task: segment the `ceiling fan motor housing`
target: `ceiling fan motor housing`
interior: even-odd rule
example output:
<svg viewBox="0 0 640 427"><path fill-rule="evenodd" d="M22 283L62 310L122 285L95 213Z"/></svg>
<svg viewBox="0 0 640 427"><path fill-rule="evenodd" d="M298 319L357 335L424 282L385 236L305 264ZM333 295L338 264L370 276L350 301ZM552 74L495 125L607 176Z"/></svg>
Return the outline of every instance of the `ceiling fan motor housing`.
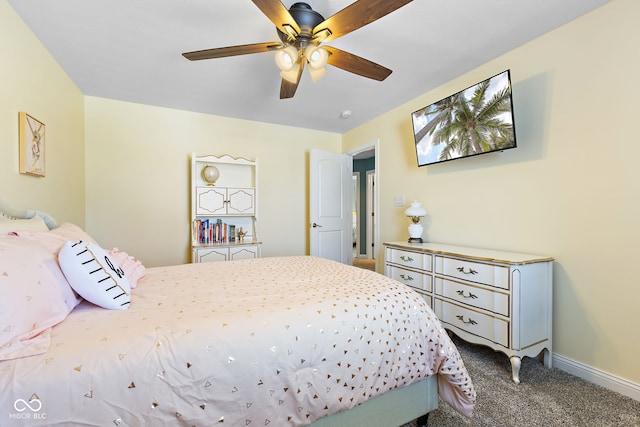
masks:
<svg viewBox="0 0 640 427"><path fill-rule="evenodd" d="M324 21L324 17L312 9L311 6L303 2L296 2L290 7L289 12L298 25L301 31L293 44L297 45L299 47L303 47L308 44L309 44L313 35L313 30L316 26ZM278 35L282 42L286 44L292 44L288 35L277 28Z"/></svg>

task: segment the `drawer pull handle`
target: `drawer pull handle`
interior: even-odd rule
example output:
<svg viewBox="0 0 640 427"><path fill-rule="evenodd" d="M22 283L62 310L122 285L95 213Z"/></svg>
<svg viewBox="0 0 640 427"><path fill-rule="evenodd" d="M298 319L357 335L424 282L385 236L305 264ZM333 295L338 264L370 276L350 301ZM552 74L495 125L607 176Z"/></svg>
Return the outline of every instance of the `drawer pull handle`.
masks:
<svg viewBox="0 0 640 427"><path fill-rule="evenodd" d="M463 290L460 290L456 291L458 295L459 295L466 299L476 299L479 297L469 292L470 293L466 296L465 297L464 292Z"/></svg>
<svg viewBox="0 0 640 427"><path fill-rule="evenodd" d="M408 256L403 256L405 255L401 256L400 257L401 260L406 262L410 262L414 261L414 259Z"/></svg>
<svg viewBox="0 0 640 427"><path fill-rule="evenodd" d="M400 276L403 280L407 281L411 281L415 279L414 278L408 275L402 274Z"/></svg>
<svg viewBox="0 0 640 427"><path fill-rule="evenodd" d="M470 325L476 325L477 323L477 322L470 318L469 319L468 321L465 321L463 316L461 315L457 315L456 317L465 324Z"/></svg>
<svg viewBox="0 0 640 427"><path fill-rule="evenodd" d="M466 271L465 272L464 267L458 267L457 270L464 274L469 274L474 275L479 273L477 271L470 268L468 269L470 270Z"/></svg>

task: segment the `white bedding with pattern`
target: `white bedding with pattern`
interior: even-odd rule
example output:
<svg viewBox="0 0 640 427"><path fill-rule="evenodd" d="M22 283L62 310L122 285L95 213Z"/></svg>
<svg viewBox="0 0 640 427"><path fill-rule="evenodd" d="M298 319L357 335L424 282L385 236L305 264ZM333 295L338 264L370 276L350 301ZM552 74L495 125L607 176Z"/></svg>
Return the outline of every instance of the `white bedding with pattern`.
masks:
<svg viewBox="0 0 640 427"><path fill-rule="evenodd" d="M0 425L46 425L139 426L143 425L228 426L299 426L354 406L370 398L438 373L439 396L462 413L470 417L475 400L475 391L460 356L435 315L418 294L402 284L376 273L319 258L300 256L148 268L131 293L131 304L127 310L107 310L84 301L74 308L63 321L50 330L49 350L40 354L0 361Z"/></svg>

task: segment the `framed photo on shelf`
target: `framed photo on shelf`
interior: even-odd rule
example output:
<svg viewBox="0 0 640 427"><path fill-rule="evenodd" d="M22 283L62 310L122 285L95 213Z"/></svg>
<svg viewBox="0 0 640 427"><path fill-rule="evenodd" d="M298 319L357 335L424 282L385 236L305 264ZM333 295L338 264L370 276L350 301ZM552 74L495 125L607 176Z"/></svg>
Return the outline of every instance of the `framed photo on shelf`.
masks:
<svg viewBox="0 0 640 427"><path fill-rule="evenodd" d="M20 173L44 177L45 175L45 124L25 112L19 112L19 149Z"/></svg>

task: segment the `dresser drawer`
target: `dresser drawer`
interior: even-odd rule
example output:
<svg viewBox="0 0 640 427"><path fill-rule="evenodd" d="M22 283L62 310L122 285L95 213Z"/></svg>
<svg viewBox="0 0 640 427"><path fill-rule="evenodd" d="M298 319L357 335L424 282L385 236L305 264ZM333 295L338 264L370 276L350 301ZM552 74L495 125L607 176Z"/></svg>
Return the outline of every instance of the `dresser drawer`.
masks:
<svg viewBox="0 0 640 427"><path fill-rule="evenodd" d="M494 317L454 304L436 298L434 302L434 309L435 313L443 323L449 324L459 329L486 339L506 347L509 347L508 335L509 325L508 321Z"/></svg>
<svg viewBox="0 0 640 427"><path fill-rule="evenodd" d="M476 262L456 259L443 256L436 256L435 265L435 273L444 275L469 281L475 282L505 289L510 289L509 276L509 268L504 266L487 264Z"/></svg>
<svg viewBox="0 0 640 427"><path fill-rule="evenodd" d="M421 253L392 248L387 248L386 257L387 262L401 265L405 267L423 270L426 271L431 271L432 256L431 254Z"/></svg>
<svg viewBox="0 0 640 427"><path fill-rule="evenodd" d="M434 280L434 290L436 294L459 302L469 306L480 308L505 316L509 316L509 295L450 280L437 277Z"/></svg>
<svg viewBox="0 0 640 427"><path fill-rule="evenodd" d="M387 275L395 280L396 280L414 288L430 292L432 291L432 279L431 275L398 267L391 265L387 265Z"/></svg>

